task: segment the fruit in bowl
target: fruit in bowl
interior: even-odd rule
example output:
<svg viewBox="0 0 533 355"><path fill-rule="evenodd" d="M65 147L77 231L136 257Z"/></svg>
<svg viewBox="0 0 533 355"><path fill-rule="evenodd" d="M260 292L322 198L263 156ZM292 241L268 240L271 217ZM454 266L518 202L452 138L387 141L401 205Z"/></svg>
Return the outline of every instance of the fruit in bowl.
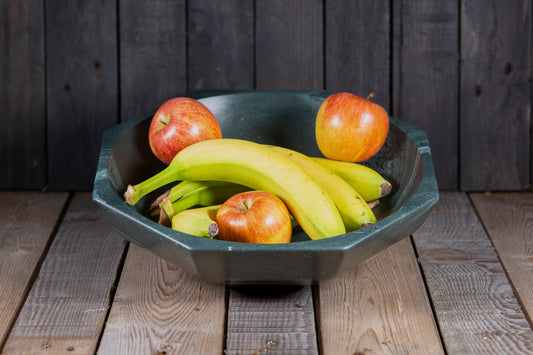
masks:
<svg viewBox="0 0 533 355"><path fill-rule="evenodd" d="M216 221L218 228L218 237L220 240L249 243L290 243L292 232L292 227L291 218L288 210L283 201L274 194L264 191L251 191L237 194L233 196L221 205L216 215Z"/></svg>
<svg viewBox="0 0 533 355"><path fill-rule="evenodd" d="M176 154L186 147L197 142L205 140L221 138L222 136L220 125L215 117L208 108L198 101L194 99L186 97L179 97L170 99L160 106L152 118L148 134L150 146L153 153L165 164L169 164Z"/></svg>
<svg viewBox="0 0 533 355"><path fill-rule="evenodd" d="M342 92L330 95L322 104L317 114L315 127L316 139L320 151L328 158L335 160L354 162L363 162L376 155L385 143L389 129L389 120L388 115L384 108L369 99L372 94L367 99L350 93Z"/></svg>
<svg viewBox="0 0 533 355"><path fill-rule="evenodd" d="M106 131L103 137L100 158L94 184L93 197L108 222L125 238L195 276L211 282L233 285L252 284L290 284L307 285L339 275L387 247L408 236L420 226L438 200L438 191L428 141L425 132L390 116L390 130L384 146L366 165L381 173L392 185L392 191L373 208L378 221L367 227L330 238L312 240L300 224L293 228L291 242L276 244L238 243L199 237L163 226L145 216L151 204L165 189L154 191L133 206L124 202L124 194L130 184L142 183L166 168L151 152L147 137L148 128L153 114L149 114L129 120ZM302 91L264 92L260 91L195 93L193 97L200 101L217 117L225 137L253 140L264 145L276 145L292 149L311 157L321 156L315 140L315 128L312 122L321 104L332 93L320 90ZM209 213L198 213L198 217L211 225ZM379 184L374 196L381 197L383 189ZM304 203L305 210L315 207L310 203ZM370 174L369 179L374 184L377 179ZM285 169L277 169L277 175Z"/></svg>

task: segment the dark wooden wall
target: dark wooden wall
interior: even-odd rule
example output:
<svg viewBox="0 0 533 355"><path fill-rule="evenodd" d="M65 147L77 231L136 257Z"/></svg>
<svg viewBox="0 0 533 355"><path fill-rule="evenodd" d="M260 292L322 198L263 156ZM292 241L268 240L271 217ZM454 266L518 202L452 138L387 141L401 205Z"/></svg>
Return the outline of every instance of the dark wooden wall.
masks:
<svg viewBox="0 0 533 355"><path fill-rule="evenodd" d="M374 90L376 99L392 115L426 130L430 139L439 185L444 190L529 190L532 181L531 76L532 53L531 0L468 0L171 0L143 1L133 0L21 1L0 0L0 189L91 190L102 132L117 123L154 110L167 99L202 89L325 89L333 91L348 91L362 95Z"/></svg>

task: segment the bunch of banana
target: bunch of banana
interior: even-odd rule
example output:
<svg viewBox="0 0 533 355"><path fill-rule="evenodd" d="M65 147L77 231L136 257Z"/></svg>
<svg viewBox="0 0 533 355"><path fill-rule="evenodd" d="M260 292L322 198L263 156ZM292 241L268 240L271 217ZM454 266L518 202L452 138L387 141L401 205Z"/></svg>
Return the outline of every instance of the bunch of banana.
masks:
<svg viewBox="0 0 533 355"><path fill-rule="evenodd" d="M277 195L285 202L295 222L314 240L333 236L361 228L376 222L376 218L371 208L384 196L391 191L391 185L378 172L359 164L334 161L323 158L312 158L298 152L284 148L259 144L244 140L234 139L218 139L197 143L179 152L169 166L151 178L134 186L130 185L124 195L126 202L134 205L145 195L162 186L177 181L182 181L157 200L151 207L160 207L160 223L194 235L210 236L209 227L215 220L207 215L216 208L210 209L213 205L217 206L236 193L254 189L268 191ZM198 206L207 206L203 208L191 208Z"/></svg>
<svg viewBox="0 0 533 355"><path fill-rule="evenodd" d="M226 181L247 186L252 189L269 191L283 200L291 213L308 236L313 239L319 239L344 234L346 230L343 220L335 204L331 198L317 182L297 164L289 158L275 150L263 145L244 140L223 138L196 143L184 149L178 153L168 167L150 178L136 185L128 187L124 195L126 202L133 205L147 194L162 186L178 181L189 180L194 181L217 180Z"/></svg>
<svg viewBox="0 0 533 355"><path fill-rule="evenodd" d="M324 166L305 155L290 149L274 146L268 146L288 157L296 163L316 181L330 196L334 202L340 213L347 231L353 231L372 224L376 222L376 218L372 210L356 190L340 177Z"/></svg>

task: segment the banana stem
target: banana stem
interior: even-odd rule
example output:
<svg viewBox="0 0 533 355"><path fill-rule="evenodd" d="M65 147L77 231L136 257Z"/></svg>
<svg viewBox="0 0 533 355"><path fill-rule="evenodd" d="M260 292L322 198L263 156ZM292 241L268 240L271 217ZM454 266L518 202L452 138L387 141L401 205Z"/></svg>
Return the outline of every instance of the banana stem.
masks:
<svg viewBox="0 0 533 355"><path fill-rule="evenodd" d="M172 218L175 214L173 208L172 202L167 198L164 198L162 202L160 204L161 206L159 216L159 221L158 223L164 226L170 226Z"/></svg>
<svg viewBox="0 0 533 355"><path fill-rule="evenodd" d="M176 181L178 179L171 165L160 172L156 174L148 179L136 185L129 185L124 195L126 203L131 205L135 205L140 199L148 194L153 191L163 186Z"/></svg>
<svg viewBox="0 0 533 355"><path fill-rule="evenodd" d="M389 194L392 190L392 184L389 182L385 182L380 185L381 191L381 197L383 197Z"/></svg>
<svg viewBox="0 0 533 355"><path fill-rule="evenodd" d="M168 226L173 217L178 213L194 206L198 203L196 196L186 195L178 200L173 202L168 198L164 200L161 204L161 215L164 214L164 218L158 223Z"/></svg>

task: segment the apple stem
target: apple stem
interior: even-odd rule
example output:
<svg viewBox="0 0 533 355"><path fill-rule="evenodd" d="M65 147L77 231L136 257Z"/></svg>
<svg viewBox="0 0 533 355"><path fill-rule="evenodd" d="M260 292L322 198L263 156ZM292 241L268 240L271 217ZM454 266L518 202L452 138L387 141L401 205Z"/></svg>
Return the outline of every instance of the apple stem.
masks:
<svg viewBox="0 0 533 355"><path fill-rule="evenodd" d="M374 97L374 92L370 92L367 97L366 99L369 100L369 99Z"/></svg>

